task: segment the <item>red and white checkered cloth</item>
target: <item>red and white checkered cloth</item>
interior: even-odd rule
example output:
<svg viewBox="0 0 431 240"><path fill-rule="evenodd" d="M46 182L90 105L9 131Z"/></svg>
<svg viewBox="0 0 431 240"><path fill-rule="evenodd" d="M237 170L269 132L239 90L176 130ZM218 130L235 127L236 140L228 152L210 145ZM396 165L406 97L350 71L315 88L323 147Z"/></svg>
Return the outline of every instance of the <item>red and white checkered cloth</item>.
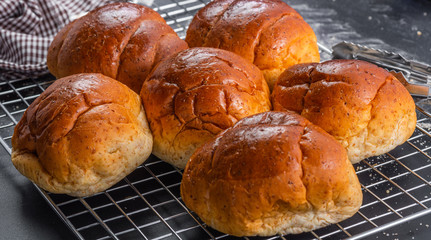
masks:
<svg viewBox="0 0 431 240"><path fill-rule="evenodd" d="M0 0L0 80L9 80L24 77L33 77L47 73L46 59L49 46L53 38L59 30L72 20L93 9L111 2L121 1L119 0Z"/></svg>

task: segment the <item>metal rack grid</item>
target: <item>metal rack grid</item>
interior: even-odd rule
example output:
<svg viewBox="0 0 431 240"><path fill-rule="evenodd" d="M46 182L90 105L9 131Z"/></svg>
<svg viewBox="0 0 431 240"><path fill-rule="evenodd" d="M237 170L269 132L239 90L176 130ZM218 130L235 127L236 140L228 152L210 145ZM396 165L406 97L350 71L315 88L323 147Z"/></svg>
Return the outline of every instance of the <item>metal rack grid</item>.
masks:
<svg viewBox="0 0 431 240"><path fill-rule="evenodd" d="M79 239L227 239L238 239L207 227L197 216L186 208L181 200L179 187L182 176L181 171L151 156L147 161L128 176L110 189L90 197L78 198L62 195L48 193L36 186L40 193L65 223ZM358 213L351 218L337 224L306 233L288 237L298 239L340 239L344 238L357 239L431 212L431 116L417 107L418 122L415 132L407 142L387 154L367 159L354 166L362 186L364 197L363 204ZM11 139L14 127L22 116L25 110L34 99L55 80L51 75L35 79L19 79L0 83L0 144L11 154ZM209 1L188 0L184 1L170 0L160 0L151 7L159 12L182 38L185 36L186 27L197 10ZM330 55L326 47L320 44L322 51L322 59L329 59ZM286 236L274 236L266 239L286 239ZM265 239L257 237L244 239Z"/></svg>

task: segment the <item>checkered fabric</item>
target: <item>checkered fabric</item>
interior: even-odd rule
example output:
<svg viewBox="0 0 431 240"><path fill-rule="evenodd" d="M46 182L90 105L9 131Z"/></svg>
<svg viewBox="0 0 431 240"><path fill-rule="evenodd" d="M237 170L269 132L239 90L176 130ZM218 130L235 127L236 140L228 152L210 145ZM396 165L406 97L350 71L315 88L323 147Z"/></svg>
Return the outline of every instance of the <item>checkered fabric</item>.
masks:
<svg viewBox="0 0 431 240"><path fill-rule="evenodd" d="M97 7L121 0L0 0L0 80L8 80L25 77L34 77L48 73L46 63L46 59L49 46L56 33L69 22L74 19Z"/></svg>

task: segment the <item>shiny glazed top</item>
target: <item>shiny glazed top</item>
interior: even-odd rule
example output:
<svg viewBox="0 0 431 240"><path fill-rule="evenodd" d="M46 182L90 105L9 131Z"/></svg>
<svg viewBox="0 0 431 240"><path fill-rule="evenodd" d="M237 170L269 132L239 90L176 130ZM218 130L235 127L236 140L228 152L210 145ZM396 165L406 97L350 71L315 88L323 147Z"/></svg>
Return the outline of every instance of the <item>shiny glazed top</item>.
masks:
<svg viewBox="0 0 431 240"><path fill-rule="evenodd" d="M233 125L240 119L249 115L270 110L269 89L259 69L236 54L223 50L212 48L192 48L177 53L160 63L143 85L141 95L154 138L154 147L156 156L169 162L173 159L182 158L181 162L178 166L184 168L186 162L197 146L212 138L221 131Z"/></svg>
<svg viewBox="0 0 431 240"><path fill-rule="evenodd" d="M177 51L187 48L187 44L181 40L158 13L147 7L130 3L112 3L96 9L84 16L66 25L56 36L50 46L47 61L48 67L52 74L59 78L77 73L101 73L124 83L135 91L139 92L143 82L151 70L160 60Z"/></svg>

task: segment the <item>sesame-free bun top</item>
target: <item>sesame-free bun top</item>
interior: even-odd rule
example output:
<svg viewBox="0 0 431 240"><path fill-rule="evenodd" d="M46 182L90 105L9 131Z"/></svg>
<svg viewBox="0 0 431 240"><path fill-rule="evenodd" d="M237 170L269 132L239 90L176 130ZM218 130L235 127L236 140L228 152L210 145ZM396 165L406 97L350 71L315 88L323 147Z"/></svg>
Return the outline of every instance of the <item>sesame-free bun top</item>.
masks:
<svg viewBox="0 0 431 240"><path fill-rule="evenodd" d="M105 190L122 179L147 159L151 152L152 146L152 137L139 96L126 86L115 80L100 74L76 74L57 80L50 86L30 105L17 125L12 138L12 162L18 171L42 188L52 193L62 193L74 196L87 196Z"/></svg>
<svg viewBox="0 0 431 240"><path fill-rule="evenodd" d="M261 69L271 89L282 71L295 64L309 62L319 62L320 58L315 34L311 28L295 10L282 1L278 0L215 0L204 7L195 15L187 31L186 41L190 47L216 47L237 53Z"/></svg>
<svg viewBox="0 0 431 240"><path fill-rule="evenodd" d="M185 41L181 40L173 30L158 13L147 7L131 3L124 2L105 5L90 12L86 15L66 25L55 37L49 48L47 60L47 64L51 73L58 78L78 73L101 73L112 78L116 79L126 85L139 94L143 82L156 64L171 54L188 47Z"/></svg>
<svg viewBox="0 0 431 240"><path fill-rule="evenodd" d="M382 154L387 152L406 141L414 131L416 122L415 104L410 94L400 82L391 74L385 70L373 64L357 60L332 60L317 64L300 64L287 69L280 77L274 88L272 99L274 110L289 110L297 112L325 130L336 138L347 150L350 159L354 164L365 158Z"/></svg>
<svg viewBox="0 0 431 240"><path fill-rule="evenodd" d="M348 159L345 149L330 135L304 118L292 112L266 112L244 118L232 127L220 133L216 138L200 147L192 156L184 171L181 186L181 195L184 203L208 225L222 232L237 236L267 236L279 234L301 233L344 220L357 212L362 202L362 194L360 185L352 165Z"/></svg>
<svg viewBox="0 0 431 240"><path fill-rule="evenodd" d="M240 119L249 115L271 110L268 86L259 69L236 54L224 50L212 48L191 48L170 56L167 60L160 63L148 79L144 82L141 95L154 138L153 154L163 160L183 169L195 149L224 129L230 127Z"/></svg>

